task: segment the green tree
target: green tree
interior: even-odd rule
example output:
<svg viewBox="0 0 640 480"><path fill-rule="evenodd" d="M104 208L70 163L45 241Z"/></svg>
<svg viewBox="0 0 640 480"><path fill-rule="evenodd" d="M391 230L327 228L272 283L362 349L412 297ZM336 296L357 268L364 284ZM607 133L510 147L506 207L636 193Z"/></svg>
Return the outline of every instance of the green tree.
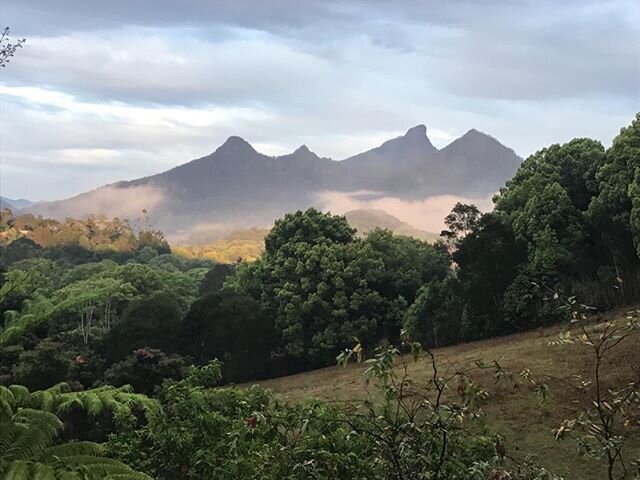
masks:
<svg viewBox="0 0 640 480"><path fill-rule="evenodd" d="M138 252L146 248L146 247L150 247L156 251L159 255L171 253L171 249L162 232L158 230L145 229L140 231L138 235Z"/></svg>
<svg viewBox="0 0 640 480"><path fill-rule="evenodd" d="M150 395L165 381L178 381L183 379L187 368L184 359L177 354L167 355L157 349L144 348L136 350L123 361L115 363L104 372L103 383L117 387L129 385L138 393Z"/></svg>
<svg viewBox="0 0 640 480"><path fill-rule="evenodd" d="M503 323L502 307L505 291L518 275L527 258L526 246L517 240L508 219L497 213L489 213L482 216L477 228L458 243L457 251L452 255L458 267L457 274L461 288L461 294L465 303L463 312L462 333L464 339L472 339L509 331Z"/></svg>
<svg viewBox="0 0 640 480"><path fill-rule="evenodd" d="M200 285L199 294L201 297L211 293L216 293L222 290L225 280L235 272L235 265L218 263L213 266L205 275Z"/></svg>
<svg viewBox="0 0 640 480"><path fill-rule="evenodd" d="M276 221L274 226L265 239L265 251L267 255L275 255L281 248L301 243L311 245L326 243L346 244L354 241L356 230L350 227L346 219L340 216L334 216L329 213L323 213L311 207L304 212L300 211L293 213L286 214L284 218Z"/></svg>
<svg viewBox="0 0 640 480"><path fill-rule="evenodd" d="M216 358L221 359L224 363L224 376L227 381L241 381L264 377L269 371L272 351L277 350L277 339L272 320L265 315L260 304L250 296L227 291L206 295L195 302L184 320L183 335L186 354L191 355L200 363Z"/></svg>
<svg viewBox="0 0 640 480"><path fill-rule="evenodd" d="M135 263L122 265L117 267L112 273L113 277L123 282L131 285L135 290L137 296L146 296L160 291L163 287L162 280L159 273L149 266Z"/></svg>
<svg viewBox="0 0 640 480"><path fill-rule="evenodd" d="M343 217L333 217L312 209L305 212L298 212L279 220L267 240L267 248L262 258L251 265L239 265L234 277L228 281L230 287L259 299L268 315L272 316L286 354L299 359L307 359L316 365L330 363L337 353L357 338L370 349L380 342L392 342L398 339L406 309L414 299L419 288L428 281L450 275L450 259L443 248L431 246L418 240L394 235L390 231L374 230L363 240L357 239Z"/></svg>
<svg viewBox="0 0 640 480"><path fill-rule="evenodd" d="M20 355L18 364L14 366L13 373L13 380L17 383L24 385L28 388L34 390L43 390L63 381L67 381L72 364L69 353L60 343L54 342L49 339L39 342L33 350L25 351Z"/></svg>
<svg viewBox="0 0 640 480"><path fill-rule="evenodd" d="M435 347L457 342L461 338L462 300L457 290L460 286L452 276L445 279L434 279L420 289L415 300L407 310L404 320L404 328L409 337L418 341L424 346Z"/></svg>
<svg viewBox="0 0 640 480"><path fill-rule="evenodd" d="M480 211L474 204L464 204L458 201L450 213L445 217L444 221L448 228L447 230L443 230L441 234L443 237L454 240L459 240L464 237L477 228L481 215Z"/></svg>
<svg viewBox="0 0 640 480"><path fill-rule="evenodd" d="M134 300L124 312L122 319L115 324L104 340L105 356L110 360L121 360L137 349L145 347L157 348L168 353L177 353L179 347L178 342L182 326L182 309L174 297L163 292L160 292L142 299Z"/></svg>

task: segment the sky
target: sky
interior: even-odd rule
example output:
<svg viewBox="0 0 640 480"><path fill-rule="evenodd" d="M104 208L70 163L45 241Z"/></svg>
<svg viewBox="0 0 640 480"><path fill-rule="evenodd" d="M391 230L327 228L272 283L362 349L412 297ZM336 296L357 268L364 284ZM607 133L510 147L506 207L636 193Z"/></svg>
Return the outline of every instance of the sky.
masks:
<svg viewBox="0 0 640 480"><path fill-rule="evenodd" d="M376 146L418 124L426 124L431 141L440 148L472 128L492 135L524 157L545 146L579 137L593 137L608 146L621 127L629 124L640 107L640 8L638 0L589 1L517 0L397 0L392 2L380 0L224 0L111 0L105 3L80 0L3 0L1 22L10 27L13 38L25 37L27 42L0 75L0 195L45 200L65 198L108 183L157 173L214 151L229 135L241 135L263 154L280 155L305 144L321 156L341 159Z"/></svg>

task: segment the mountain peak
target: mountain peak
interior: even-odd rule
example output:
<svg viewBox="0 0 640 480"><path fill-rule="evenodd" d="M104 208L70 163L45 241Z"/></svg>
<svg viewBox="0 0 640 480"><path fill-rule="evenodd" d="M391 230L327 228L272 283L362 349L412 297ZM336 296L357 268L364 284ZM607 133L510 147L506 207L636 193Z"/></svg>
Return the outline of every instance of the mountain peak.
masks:
<svg viewBox="0 0 640 480"><path fill-rule="evenodd" d="M242 138L238 136L231 136L215 151L218 153L231 153L235 154L256 153L254 149L247 141Z"/></svg>
<svg viewBox="0 0 640 480"><path fill-rule="evenodd" d="M491 138L490 136L474 128L473 128L469 130L462 136L465 137L487 137Z"/></svg>
<svg viewBox="0 0 640 480"><path fill-rule="evenodd" d="M424 124L420 124L411 128L405 133L404 137L420 138L425 137L427 136L426 131L427 133L427 129Z"/></svg>
<svg viewBox="0 0 640 480"><path fill-rule="evenodd" d="M305 154L312 153L307 146L303 144L294 151L293 154Z"/></svg>

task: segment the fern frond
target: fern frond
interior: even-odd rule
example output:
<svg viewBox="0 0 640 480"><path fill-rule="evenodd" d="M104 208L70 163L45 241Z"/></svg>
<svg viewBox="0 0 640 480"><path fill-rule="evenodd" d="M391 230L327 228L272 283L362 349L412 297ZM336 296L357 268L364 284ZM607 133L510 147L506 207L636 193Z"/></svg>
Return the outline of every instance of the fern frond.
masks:
<svg viewBox="0 0 640 480"><path fill-rule="evenodd" d="M3 419L0 423L0 452L5 452L9 447L13 445L16 439L20 434L20 432L26 428L22 425L17 425L10 419L7 420Z"/></svg>
<svg viewBox="0 0 640 480"><path fill-rule="evenodd" d="M71 442L53 446L56 437L64 425L58 415L66 413L75 407L85 410L91 417L109 411L117 421L132 415L133 408L143 410L147 415L160 409L158 402L140 394L135 394L129 386L118 388L107 386L82 392L71 392L69 386L63 383L46 390L31 392L21 385L0 386L0 480L152 480L147 475L133 471L130 467L116 460L105 457L104 446L89 442Z"/></svg>
<svg viewBox="0 0 640 480"><path fill-rule="evenodd" d="M13 412L14 412L12 403L6 400L2 399L0 399L0 418L8 418L12 416Z"/></svg>
<svg viewBox="0 0 640 480"><path fill-rule="evenodd" d="M10 405L14 404L15 402L15 397L13 393L8 387L1 385L0 386L0 401L6 402Z"/></svg>
<svg viewBox="0 0 640 480"><path fill-rule="evenodd" d="M56 472L58 480L86 480L86 477L82 475L78 472L68 471L60 471Z"/></svg>
<svg viewBox="0 0 640 480"><path fill-rule="evenodd" d="M153 480L150 476L139 472L131 471L132 472L114 474L108 475L105 480Z"/></svg>
<svg viewBox="0 0 640 480"><path fill-rule="evenodd" d="M15 460L10 462L6 467L2 469L3 477L2 475L2 480L31 480L30 471L30 466L28 462L24 460Z"/></svg>
<svg viewBox="0 0 640 480"><path fill-rule="evenodd" d="M102 413L104 405L101 399L98 394L91 392L87 392L87 394L81 397L81 401L85 410L90 416L94 417Z"/></svg>
<svg viewBox="0 0 640 480"><path fill-rule="evenodd" d="M56 480L56 471L53 466L41 463L36 463L33 468L32 480Z"/></svg>
<svg viewBox="0 0 640 480"><path fill-rule="evenodd" d="M11 460L35 458L43 453L43 452L51 443L63 426L62 422L54 415L50 413L37 410L27 409L22 409L14 415L13 422L18 427L21 425L25 427L21 431L11 446L3 453L2 458Z"/></svg>
<svg viewBox="0 0 640 480"><path fill-rule="evenodd" d="M69 413L74 406L81 408L84 408L81 400L79 397L72 394L63 394L55 399L56 404L53 408L57 414L64 414Z"/></svg>
<svg viewBox="0 0 640 480"><path fill-rule="evenodd" d="M7 388L13 393L15 404L13 405L19 406L23 405L29 399L30 395L29 389L22 385L11 385Z"/></svg>
<svg viewBox="0 0 640 480"><path fill-rule="evenodd" d="M53 446L46 449L42 458L51 458L55 457L62 458L77 456L89 456L102 457L105 453L104 447L98 444L91 442L70 442Z"/></svg>

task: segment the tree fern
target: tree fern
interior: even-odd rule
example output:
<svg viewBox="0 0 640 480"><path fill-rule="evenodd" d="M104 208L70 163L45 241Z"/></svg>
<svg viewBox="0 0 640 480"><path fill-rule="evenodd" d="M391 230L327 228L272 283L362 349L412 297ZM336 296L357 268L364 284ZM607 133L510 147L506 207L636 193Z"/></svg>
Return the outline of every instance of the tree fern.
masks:
<svg viewBox="0 0 640 480"><path fill-rule="evenodd" d="M37 296L33 299L25 300L21 312L13 311L9 311L5 312L5 325L0 331L0 346L6 346L14 344L24 336L25 332L34 328L48 320L54 312L55 308L52 302L41 296Z"/></svg>
<svg viewBox="0 0 640 480"><path fill-rule="evenodd" d="M0 387L0 480L149 480L148 476L134 471L125 464L105 456L104 448L98 444L90 442L73 442L53 444L64 426L59 416L74 407L81 408L94 417L108 411L117 419L126 414L130 415L134 407L149 414L157 408L156 403L145 396L133 393L130 388L103 387L83 392L71 392L67 384L59 384L47 390L32 392L21 386Z"/></svg>
<svg viewBox="0 0 640 480"><path fill-rule="evenodd" d="M129 385L120 387L104 386L85 391L73 392L66 383L60 383L48 389L31 392L24 386L13 385L8 387L0 386L0 411L6 411L10 415L20 408L30 408L60 415L68 413L75 407L86 411L89 415L94 417L106 412L113 414L116 421L132 414L133 408L142 411L149 416L159 408L157 402L144 395L134 393Z"/></svg>

